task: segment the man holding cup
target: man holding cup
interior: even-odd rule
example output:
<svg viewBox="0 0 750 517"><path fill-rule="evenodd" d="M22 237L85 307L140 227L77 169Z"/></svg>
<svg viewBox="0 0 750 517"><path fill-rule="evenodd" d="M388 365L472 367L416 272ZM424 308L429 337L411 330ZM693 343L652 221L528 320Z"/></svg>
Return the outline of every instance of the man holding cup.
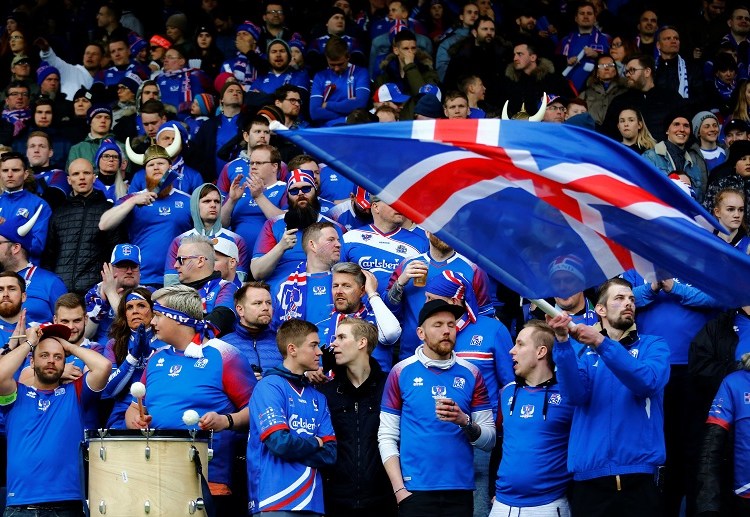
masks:
<svg viewBox="0 0 750 517"><path fill-rule="evenodd" d="M464 313L462 308L442 300L433 300L425 303L419 314L417 334L422 343L413 356L397 364L389 374L384 391L378 435L380 453L398 503L400 517L422 516L469 517L473 516L473 492L474 488L473 447L491 451L495 441L495 427L490 400L483 380L477 368L455 355L456 319ZM426 434L435 439L424 440Z"/></svg>

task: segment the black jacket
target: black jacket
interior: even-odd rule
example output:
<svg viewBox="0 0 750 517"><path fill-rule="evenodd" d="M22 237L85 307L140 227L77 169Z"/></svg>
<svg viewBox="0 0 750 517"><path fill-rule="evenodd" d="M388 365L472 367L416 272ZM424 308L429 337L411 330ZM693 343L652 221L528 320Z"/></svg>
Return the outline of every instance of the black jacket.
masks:
<svg viewBox="0 0 750 517"><path fill-rule="evenodd" d="M95 189L88 197L68 196L62 205L54 211L50 221L47 244L42 257L42 267L50 270L60 276L68 290L83 294L91 287L100 281L102 264L109 261L113 247L119 241L120 231L102 231L97 227L102 214L113 206L100 190Z"/></svg>
<svg viewBox="0 0 750 517"><path fill-rule="evenodd" d="M355 388L348 379L345 368L336 368L333 380L318 388L326 397L336 436L338 451L335 467L324 472L325 507L339 510L348 509L383 507L396 507L392 488L382 463L378 447L377 434L380 421L380 410L382 395L387 377L376 361L370 358L371 372L367 380L359 387Z"/></svg>

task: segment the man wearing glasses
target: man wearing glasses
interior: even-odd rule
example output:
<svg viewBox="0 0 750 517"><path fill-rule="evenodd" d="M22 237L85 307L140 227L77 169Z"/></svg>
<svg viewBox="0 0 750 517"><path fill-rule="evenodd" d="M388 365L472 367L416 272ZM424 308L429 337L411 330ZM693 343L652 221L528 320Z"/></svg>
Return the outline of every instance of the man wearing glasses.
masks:
<svg viewBox="0 0 750 517"><path fill-rule="evenodd" d="M174 266L181 284L196 289L200 295L206 319L215 325L220 331L220 335L232 332L236 321L235 306L233 297L238 288L234 283L222 279L220 271L214 271L215 261L215 252L212 239L203 235L191 235L183 239L178 250Z"/></svg>
<svg viewBox="0 0 750 517"><path fill-rule="evenodd" d="M619 114L625 107L640 111L651 134L658 138L666 133L665 119L667 115L684 105L684 100L676 91L667 89L656 85L654 80L655 62L653 56L642 54L632 55L625 64L624 72L629 90L623 94L614 98L607 111L603 126L604 133L619 141L620 137L617 126Z"/></svg>
<svg viewBox="0 0 750 517"><path fill-rule="evenodd" d="M283 215L282 202L286 192L286 184L277 179L281 164L280 154L275 147L265 144L260 144L253 147L247 158L241 157L229 164L227 168L234 176L222 212L222 225L242 236L247 242L254 244L266 221ZM249 170L243 170L246 166Z"/></svg>
<svg viewBox="0 0 750 517"><path fill-rule="evenodd" d="M260 36L258 40L259 49L266 50L269 42L275 39L280 39L288 41L293 33L284 25L285 19L285 12L284 7L279 0L264 1L265 7L263 17L263 23L260 28Z"/></svg>
<svg viewBox="0 0 750 517"><path fill-rule="evenodd" d="M19 81L12 81L5 90L5 105L0 120L0 145L11 146L13 141L13 137L19 135L26 127L31 117L30 104L30 92L29 87L25 82Z"/></svg>
<svg viewBox="0 0 750 517"><path fill-rule="evenodd" d="M303 101L301 93L299 89L292 85L284 85L277 89L274 94L274 104L281 109L285 117L284 124L288 129L298 129L308 127L308 123L300 118L300 115Z"/></svg>

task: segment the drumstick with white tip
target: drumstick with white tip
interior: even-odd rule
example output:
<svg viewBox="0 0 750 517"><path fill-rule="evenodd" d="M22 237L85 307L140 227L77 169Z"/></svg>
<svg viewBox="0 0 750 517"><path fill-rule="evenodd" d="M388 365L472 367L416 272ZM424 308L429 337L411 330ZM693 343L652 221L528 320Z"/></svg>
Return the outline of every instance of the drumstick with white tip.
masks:
<svg viewBox="0 0 750 517"><path fill-rule="evenodd" d="M563 313L560 310L553 306L543 299L529 299L533 303L546 314L553 318ZM576 325L571 320L568 324L568 328L571 329L575 328Z"/></svg>
<svg viewBox="0 0 750 517"><path fill-rule="evenodd" d="M134 397L136 397L140 415L140 419L144 419L145 415L144 407L142 401L146 394L146 388L144 384L140 382L136 382L131 385L130 394Z"/></svg>

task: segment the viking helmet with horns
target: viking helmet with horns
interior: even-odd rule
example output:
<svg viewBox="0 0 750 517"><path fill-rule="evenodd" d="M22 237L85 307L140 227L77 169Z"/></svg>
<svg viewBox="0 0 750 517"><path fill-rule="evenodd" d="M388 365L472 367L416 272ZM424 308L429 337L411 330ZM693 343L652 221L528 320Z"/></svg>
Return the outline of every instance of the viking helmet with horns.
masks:
<svg viewBox="0 0 750 517"><path fill-rule="evenodd" d="M535 122L542 121L547 108L547 97L546 92L543 93L540 107L536 114L532 115L525 111L525 104L522 104L521 110L510 117L508 115L508 107L509 101L506 101L503 107L502 114L502 120L527 120L531 122Z"/></svg>
<svg viewBox="0 0 750 517"><path fill-rule="evenodd" d="M126 152L130 161L138 165L144 165L150 161L157 158L163 158L172 163L173 159L177 154L180 148L182 142L180 132L175 130L174 141L165 148L157 144L153 144L142 154L136 153L132 148L130 144L130 138L126 138Z"/></svg>

